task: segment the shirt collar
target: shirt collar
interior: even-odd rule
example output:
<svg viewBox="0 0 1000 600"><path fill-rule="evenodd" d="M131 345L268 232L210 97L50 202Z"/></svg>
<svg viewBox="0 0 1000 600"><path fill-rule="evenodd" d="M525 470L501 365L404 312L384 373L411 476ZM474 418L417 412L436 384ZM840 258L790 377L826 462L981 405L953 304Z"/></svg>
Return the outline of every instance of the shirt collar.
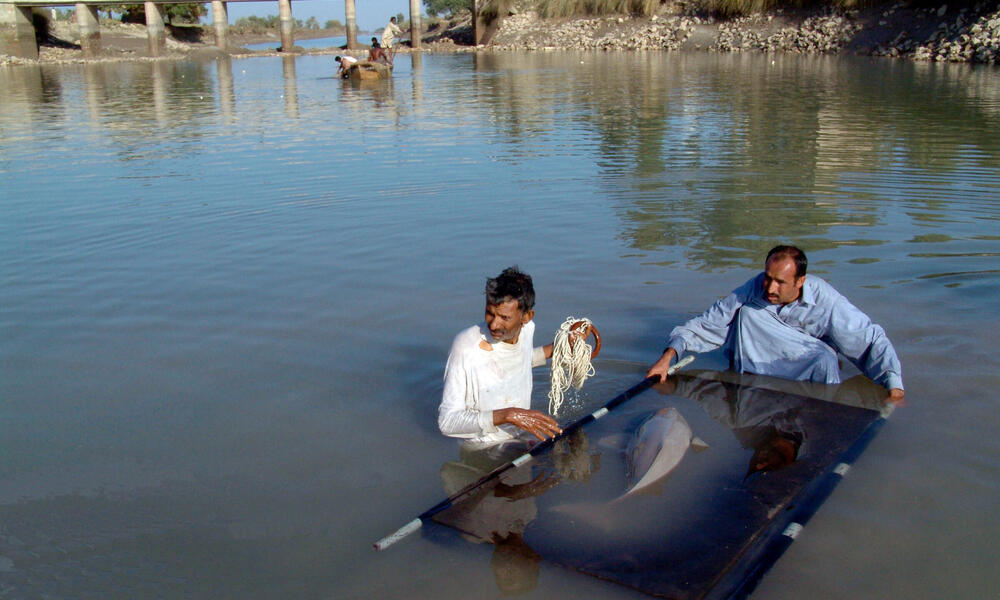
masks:
<svg viewBox="0 0 1000 600"><path fill-rule="evenodd" d="M815 304L814 292L813 287L809 285L810 277L807 275L800 292L800 296L797 301L805 305L811 305Z"/></svg>

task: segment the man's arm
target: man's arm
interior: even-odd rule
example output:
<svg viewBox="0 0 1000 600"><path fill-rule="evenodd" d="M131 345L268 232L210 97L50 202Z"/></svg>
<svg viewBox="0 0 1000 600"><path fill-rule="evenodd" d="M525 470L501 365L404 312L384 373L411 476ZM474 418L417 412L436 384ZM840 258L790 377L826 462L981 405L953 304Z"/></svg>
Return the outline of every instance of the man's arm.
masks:
<svg viewBox="0 0 1000 600"><path fill-rule="evenodd" d="M831 345L854 364L868 377L877 383L886 387L889 392L888 401L899 403L904 400L904 388L901 373L901 364L891 342L882 327L872 322L868 316L841 295L834 304L831 310L829 328L826 338Z"/></svg>
<svg viewBox="0 0 1000 600"><path fill-rule="evenodd" d="M666 381L669 369L673 361L677 356L677 352L671 347L666 350L662 355L648 370L645 377L648 378L654 376L658 376L658 382L662 383Z"/></svg>
<svg viewBox="0 0 1000 600"><path fill-rule="evenodd" d="M438 424L441 433L450 437L469 438L475 437L484 433L479 411L467 409L471 402L467 395L471 394L470 383L464 368L460 351L453 347L445 371L445 382L441 403L439 407ZM490 419L489 425L491 430L495 430Z"/></svg>
<svg viewBox="0 0 1000 600"><path fill-rule="evenodd" d="M690 320L671 331L668 347L647 372L646 377L657 376L662 383L667 375L667 371L674 360L680 358L684 351L705 352L721 347L727 339L732 321L737 311L761 285L759 281L761 276L757 276L717 301L701 315Z"/></svg>

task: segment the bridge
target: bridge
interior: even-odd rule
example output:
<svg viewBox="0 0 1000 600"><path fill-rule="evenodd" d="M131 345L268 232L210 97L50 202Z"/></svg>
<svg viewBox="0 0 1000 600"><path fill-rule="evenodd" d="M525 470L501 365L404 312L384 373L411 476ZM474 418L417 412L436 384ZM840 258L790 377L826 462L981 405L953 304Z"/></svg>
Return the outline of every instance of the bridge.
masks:
<svg viewBox="0 0 1000 600"><path fill-rule="evenodd" d="M63 6L73 6L75 10L75 20L84 57L89 58L100 56L101 50L101 38L97 7L110 5L107 0L0 0L0 53L23 58L37 59L39 55L33 13L35 9ZM166 34L164 5L169 4L189 3L191 0L157 0L144 2L146 25L150 55L156 57L165 54ZM223 50L228 49L228 19L227 4L231 2L255 2L275 0L211 0L212 16L216 46ZM292 12L291 0L277 0L279 8L279 25L281 41L280 51L287 52L294 47L294 23ZM345 11L348 47L354 49L358 48L355 0L345 0ZM421 20L420 15L420 0L409 0L411 31L411 39L415 49L420 47Z"/></svg>

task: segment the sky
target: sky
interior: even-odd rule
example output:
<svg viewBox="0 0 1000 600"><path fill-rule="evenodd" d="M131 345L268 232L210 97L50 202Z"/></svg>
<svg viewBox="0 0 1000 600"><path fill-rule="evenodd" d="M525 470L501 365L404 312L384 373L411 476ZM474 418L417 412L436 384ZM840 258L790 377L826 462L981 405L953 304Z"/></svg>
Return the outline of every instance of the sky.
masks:
<svg viewBox="0 0 1000 600"><path fill-rule="evenodd" d="M390 16L400 13L409 19L409 0L355 0L356 14L359 29L366 32L384 27ZM321 25L334 18L345 24L345 4L343 0L292 0L292 15L294 19L304 21L314 16ZM259 16L264 17L278 14L278 0L262 0L264 1L246 2L228 1L227 7L230 24L235 23L237 19L250 16ZM421 10L424 14L425 10L421 1Z"/></svg>

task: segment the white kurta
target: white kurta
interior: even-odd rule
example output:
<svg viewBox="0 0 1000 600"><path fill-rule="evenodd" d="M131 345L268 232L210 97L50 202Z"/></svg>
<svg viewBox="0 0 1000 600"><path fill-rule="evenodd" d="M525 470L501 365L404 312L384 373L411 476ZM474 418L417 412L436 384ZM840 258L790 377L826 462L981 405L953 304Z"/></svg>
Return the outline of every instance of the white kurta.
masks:
<svg viewBox="0 0 1000 600"><path fill-rule="evenodd" d="M493 424L493 410L512 407L529 409L531 404L532 376L531 367L545 363L544 350L533 347L534 322L530 321L522 327L517 344L494 343L485 322L469 328L457 335L452 345L444 375L444 390L438 416L438 425L441 432L448 436L467 439L477 442L492 443L512 439L518 429L508 425L498 427ZM484 341L491 345L492 350L485 350L479 345Z"/></svg>

